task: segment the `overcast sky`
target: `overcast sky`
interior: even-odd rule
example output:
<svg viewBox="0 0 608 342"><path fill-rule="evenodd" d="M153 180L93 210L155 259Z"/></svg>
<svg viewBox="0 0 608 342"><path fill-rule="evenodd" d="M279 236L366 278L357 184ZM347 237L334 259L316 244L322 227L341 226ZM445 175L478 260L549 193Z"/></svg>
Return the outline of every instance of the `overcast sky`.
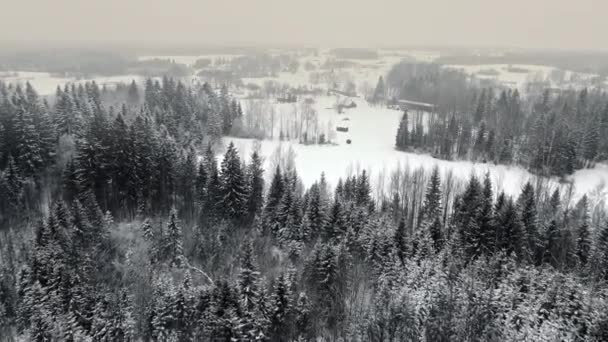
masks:
<svg viewBox="0 0 608 342"><path fill-rule="evenodd" d="M0 0L0 41L88 41L119 42L132 41L210 44L285 44L321 46L443 45L608 49L608 0L307 0L54 0Z"/></svg>

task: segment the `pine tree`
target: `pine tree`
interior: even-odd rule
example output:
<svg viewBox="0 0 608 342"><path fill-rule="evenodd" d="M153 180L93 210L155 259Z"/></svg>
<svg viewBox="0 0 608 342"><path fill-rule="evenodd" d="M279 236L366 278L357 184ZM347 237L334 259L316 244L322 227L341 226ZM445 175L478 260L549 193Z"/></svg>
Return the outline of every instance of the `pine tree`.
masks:
<svg viewBox="0 0 608 342"><path fill-rule="evenodd" d="M534 188L530 182L527 182L524 186L519 198L518 203L520 214L522 224L526 233L526 252L528 255L528 260L538 263L541 249L539 232L538 230L537 215L535 199Z"/></svg>
<svg viewBox="0 0 608 342"><path fill-rule="evenodd" d="M89 123L79 144L77 152L78 177L82 191L90 190L95 194L97 202L101 204L102 208L106 209L108 200L106 190L110 164L109 146L108 139L108 124L104 112L97 111Z"/></svg>
<svg viewBox="0 0 608 342"><path fill-rule="evenodd" d="M112 198L113 208L120 210L126 210L137 201L137 184L140 183L136 180L135 165L133 164L132 145L128 128L121 114L118 114L111 127L110 136L109 152L110 152L108 170L111 180L113 193Z"/></svg>
<svg viewBox="0 0 608 342"><path fill-rule="evenodd" d="M292 304L290 300L291 296L287 282L284 275L280 274L276 280L274 290L270 300L270 335L272 341L283 341L289 339L289 328L291 321L291 308Z"/></svg>
<svg viewBox="0 0 608 342"><path fill-rule="evenodd" d="M475 123L477 123L483 120L486 109L485 107L486 105L486 90L485 87L482 91L478 101L477 106L474 113L474 117Z"/></svg>
<svg viewBox="0 0 608 342"><path fill-rule="evenodd" d="M441 216L441 182L439 174L439 170L436 165L433 169L427 188L423 205L422 214L422 221L432 222L436 217Z"/></svg>
<svg viewBox="0 0 608 342"><path fill-rule="evenodd" d="M552 219L549 224L546 230L545 235L545 246L543 260L548 263L556 267L558 266L560 251L559 252L560 245L560 241L562 237L558 223L555 219Z"/></svg>
<svg viewBox="0 0 608 342"><path fill-rule="evenodd" d="M497 228L499 230L498 235L498 247L503 250L508 254L512 254L521 260L526 257L524 253L526 241L525 231L512 199L509 198L505 203L504 207L501 211L497 213L499 225Z"/></svg>
<svg viewBox="0 0 608 342"><path fill-rule="evenodd" d="M591 248L591 242L589 224L588 201L587 197L588 196L584 195L579 202L578 206L582 212L581 222L578 228L576 240L577 245L576 248L576 253L580 263L584 265L587 264Z"/></svg>
<svg viewBox="0 0 608 342"><path fill-rule="evenodd" d="M305 233L305 240L316 238L323 230L326 226L327 222L327 205L321 191L319 184L315 182L310 188L307 208L305 214L305 218L306 226L302 228Z"/></svg>
<svg viewBox="0 0 608 342"><path fill-rule="evenodd" d="M259 213L263 205L264 183L262 161L257 152L252 152L251 161L248 167L248 176L247 174L249 192L247 205L248 217L251 220Z"/></svg>
<svg viewBox="0 0 608 342"><path fill-rule="evenodd" d="M258 287L259 286L258 281L259 273L255 264L255 258L253 248L253 244L251 241L247 241L244 245L241 257L240 272L238 278L238 283L241 299L241 306L246 310L253 313L256 309L260 295Z"/></svg>
<svg viewBox="0 0 608 342"><path fill-rule="evenodd" d="M298 297L294 310L295 319L295 329L296 339L311 340L313 337L312 321L313 321L311 306L308 297L305 292L301 292Z"/></svg>
<svg viewBox="0 0 608 342"><path fill-rule="evenodd" d="M203 209L203 214L209 217L215 217L221 213L220 206L222 195L221 183L216 160L215 155L210 144L209 144L204 154L203 163L205 167L205 172L207 176L206 193Z"/></svg>
<svg viewBox="0 0 608 342"><path fill-rule="evenodd" d="M53 118L54 124L57 130L57 132L60 136L65 134L70 135L77 133L79 131L81 124L79 116L76 114L76 110L72 98L68 92L62 92L58 97Z"/></svg>
<svg viewBox="0 0 608 342"><path fill-rule="evenodd" d="M398 257L401 262L405 263L406 258L409 257L410 251L408 244L407 237L405 218L403 216L400 220L396 230L393 236L393 243Z"/></svg>
<svg viewBox="0 0 608 342"><path fill-rule="evenodd" d="M221 191L222 197L220 201L220 206L224 211L225 217L231 219L240 220L244 218L247 208L247 191L245 179L241 165L240 159L232 141L228 147L221 165L221 172L220 176L221 184Z"/></svg>
<svg viewBox="0 0 608 342"><path fill-rule="evenodd" d="M178 224L176 209L172 209L168 226L167 227L167 234L165 247L166 251L166 258L170 261L172 265L178 266L182 265L184 257L183 250L182 231Z"/></svg>
<svg viewBox="0 0 608 342"><path fill-rule="evenodd" d="M335 200L330 210L329 216L329 220L324 230L323 237L325 241L335 241L341 237L347 230L345 214L343 206L341 200Z"/></svg>
<svg viewBox="0 0 608 342"><path fill-rule="evenodd" d="M484 252L494 252L496 248L497 227L493 219L493 191L489 173L486 173L483 184L481 210L479 214L478 222L480 229L481 237L480 244Z"/></svg>
<svg viewBox="0 0 608 342"><path fill-rule="evenodd" d="M485 139L486 131L486 125L484 121L482 121L479 126L476 137L474 145L474 149L476 157L477 158L483 157L485 153L486 149L486 143Z"/></svg>
<svg viewBox="0 0 608 342"><path fill-rule="evenodd" d="M357 178L355 186L356 188L356 192L355 196L357 205L363 206L367 206L371 204L371 191L370 186L369 179L365 170L364 169L360 175Z"/></svg>
<svg viewBox="0 0 608 342"><path fill-rule="evenodd" d="M396 140L396 148L399 150L405 150L409 147L409 143L410 139L409 134L408 112L405 110L401 119L397 133Z"/></svg>
<svg viewBox="0 0 608 342"><path fill-rule="evenodd" d="M455 203L454 214L452 220L459 231L462 247L469 258L476 257L482 252L481 247L482 234L478 219L482 204L481 196L482 192L481 186L476 176L472 175L466 189L462 195Z"/></svg>
<svg viewBox="0 0 608 342"><path fill-rule="evenodd" d="M34 125L33 119L31 113L22 108L18 111L16 125L15 124L16 142L16 162L23 175L26 177L31 177L37 174L37 173L44 164L40 142L40 138L39 133Z"/></svg>
<svg viewBox="0 0 608 342"><path fill-rule="evenodd" d="M460 133L458 141L458 156L461 158L465 157L468 153L470 148L472 137L472 126L469 120L465 119L462 124Z"/></svg>
<svg viewBox="0 0 608 342"><path fill-rule="evenodd" d="M608 279L608 221L602 225L599 232L597 241L595 243L595 252L597 261L597 265L595 265L599 277L605 280Z"/></svg>
<svg viewBox="0 0 608 342"><path fill-rule="evenodd" d="M273 218L276 210L284 194L285 188L284 179L281 173L281 170L279 166L277 166L271 183L267 197L266 205L264 210L265 214L268 218Z"/></svg>

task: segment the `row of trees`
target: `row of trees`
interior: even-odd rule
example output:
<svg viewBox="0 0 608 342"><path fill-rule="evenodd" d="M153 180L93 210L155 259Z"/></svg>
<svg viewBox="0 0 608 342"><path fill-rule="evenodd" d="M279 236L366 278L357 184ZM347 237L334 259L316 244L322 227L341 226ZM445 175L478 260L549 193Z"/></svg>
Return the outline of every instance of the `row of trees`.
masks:
<svg viewBox="0 0 608 342"><path fill-rule="evenodd" d="M14 232L2 239L2 287L4 329L32 340L58 339L71 340L228 340L233 339L282 341L286 340L343 337L358 340L390 340L513 339L530 336L564 340L601 340L606 337L608 305L602 295L608 276L608 226L603 206L593 206L585 195L574 206L558 189L548 194L528 182L516 199L494 191L488 176L483 181L472 175L462 192L456 193L449 219L444 224L442 179L437 168L430 174L422 205L414 212L418 219L412 224L407 220L408 205L395 194L392 201L375 205L365 172L339 182L332 193L323 177L304 191L295 171L276 168L264 200L253 204L252 193L265 193L261 179L255 187L240 183L241 164L234 146L229 146L219 171L221 197L205 191L196 205L202 213L216 197L218 216L204 214L193 220L179 221L177 213L124 225L101 212L91 192L68 205L57 202L46 221L36 226L31 244L17 247ZM250 204L255 207L252 221L244 220ZM202 170L214 164L214 159L205 159Z"/></svg>
<svg viewBox="0 0 608 342"><path fill-rule="evenodd" d="M196 172L197 158L194 152L208 142L213 143L232 130L233 123L240 120L242 112L239 104L228 95L225 88L218 94L206 84L196 89L187 88L180 82L165 77L162 83L148 79L143 96L136 82L111 90L98 87L94 82L58 88L52 103L40 98L28 83L24 88L0 84L0 174L1 204L0 225L8 224L10 220L24 215L30 208L39 210L40 193L57 191L51 187L57 186L58 174L64 174L66 189L64 195L67 200L73 199L80 193L92 191L103 210L110 210L119 216L133 216L139 211L160 210L166 213L175 201L182 201L189 196L188 191L180 191L186 186L183 180ZM114 103L119 99L126 99L118 111L105 103ZM176 193L185 194L176 199Z"/></svg>
<svg viewBox="0 0 608 342"><path fill-rule="evenodd" d="M262 156L255 152L245 160L231 143L219 159L209 144L203 152L183 147L189 132L178 127L176 137L145 110L135 111L127 105L118 113L111 114L101 108L92 112L65 167L38 179L37 183L53 189L50 207L20 208L28 215L13 218L0 235L0 336L36 341L220 341L243 340L280 341L342 338L359 341L541 340L604 341L608 336L608 302L605 296L608 278L608 225L604 201L584 196L574 202L570 192L528 183L514 199L503 193L488 179L472 175L460 191L455 189L449 176L442 176L438 169L393 175L389 194L373 196L368 173L361 171L338 182L332 189L323 176L306 189L291 162L278 160L266 188ZM11 154L2 173L5 184L18 184L24 173Z"/></svg>
<svg viewBox="0 0 608 342"><path fill-rule="evenodd" d="M563 177L572 173L578 169L594 166L597 162L605 159L608 154L608 140L604 139L608 124L608 105L602 93L595 92L591 93L584 89L577 93L568 92L552 95L548 90L538 97L530 96L522 100L517 90L502 90L497 96L492 88L469 94L471 99L462 112L436 113L416 113L411 123L410 113L404 113L396 136L396 148L400 150L416 150L428 152L442 159L460 159L508 164L519 164L538 174Z"/></svg>

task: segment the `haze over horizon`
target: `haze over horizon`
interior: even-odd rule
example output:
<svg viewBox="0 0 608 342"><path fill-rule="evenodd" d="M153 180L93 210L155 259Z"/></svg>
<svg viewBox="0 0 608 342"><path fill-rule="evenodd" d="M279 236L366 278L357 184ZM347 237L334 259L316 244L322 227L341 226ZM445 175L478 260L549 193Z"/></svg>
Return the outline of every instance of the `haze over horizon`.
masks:
<svg viewBox="0 0 608 342"><path fill-rule="evenodd" d="M49 41L126 43L137 42L148 44L271 45L347 46L393 46L402 45L495 46L533 48L583 49L606 50L608 45L603 33L608 32L608 22L603 17L608 11L608 2L599 0L582 0L575 3L564 0L513 0L506 3L484 0L443 1L439 0L416 1L408 0L353 1L339 0L282 1L278 0L237 1L231 0L218 2L187 0L166 1L158 0L114 0L96 1L60 0L49 2L30 1L10 2L9 10L0 11L0 41L18 42L24 44Z"/></svg>

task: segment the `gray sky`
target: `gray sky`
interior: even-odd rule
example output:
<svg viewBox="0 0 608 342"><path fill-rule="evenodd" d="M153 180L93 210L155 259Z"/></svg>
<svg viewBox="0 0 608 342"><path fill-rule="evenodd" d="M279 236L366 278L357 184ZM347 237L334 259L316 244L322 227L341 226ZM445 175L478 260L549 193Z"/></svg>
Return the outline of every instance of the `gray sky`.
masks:
<svg viewBox="0 0 608 342"><path fill-rule="evenodd" d="M442 45L493 46L608 49L608 1L602 0L272 0L0 0L0 41L89 41L119 42L132 41L210 44L303 44L315 46Z"/></svg>

